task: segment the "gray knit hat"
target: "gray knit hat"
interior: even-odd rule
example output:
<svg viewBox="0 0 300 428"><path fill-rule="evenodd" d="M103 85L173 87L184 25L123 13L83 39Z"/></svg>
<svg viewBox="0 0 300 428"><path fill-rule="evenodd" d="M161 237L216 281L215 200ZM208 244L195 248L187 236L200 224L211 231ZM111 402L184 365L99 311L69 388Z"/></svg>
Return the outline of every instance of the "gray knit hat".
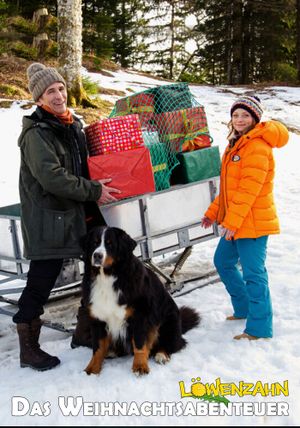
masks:
<svg viewBox="0 0 300 428"><path fill-rule="evenodd" d="M46 66L40 63L33 63L28 67L27 71L27 75L29 84L28 85L29 90L33 97L34 101L38 101L38 100L49 86L56 82L62 82L66 87L66 83L64 79L58 72L55 68L50 67L46 67Z"/></svg>

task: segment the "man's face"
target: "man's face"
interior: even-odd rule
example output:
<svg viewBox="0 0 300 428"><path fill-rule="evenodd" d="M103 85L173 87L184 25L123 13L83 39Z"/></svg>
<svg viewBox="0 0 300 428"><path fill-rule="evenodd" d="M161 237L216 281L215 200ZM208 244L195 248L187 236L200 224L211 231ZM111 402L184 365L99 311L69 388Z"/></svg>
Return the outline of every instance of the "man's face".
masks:
<svg viewBox="0 0 300 428"><path fill-rule="evenodd" d="M38 101L37 105L41 106L45 105L49 107L56 114L61 114L65 112L67 108L67 94L66 89L63 83L59 82L55 82L47 88Z"/></svg>

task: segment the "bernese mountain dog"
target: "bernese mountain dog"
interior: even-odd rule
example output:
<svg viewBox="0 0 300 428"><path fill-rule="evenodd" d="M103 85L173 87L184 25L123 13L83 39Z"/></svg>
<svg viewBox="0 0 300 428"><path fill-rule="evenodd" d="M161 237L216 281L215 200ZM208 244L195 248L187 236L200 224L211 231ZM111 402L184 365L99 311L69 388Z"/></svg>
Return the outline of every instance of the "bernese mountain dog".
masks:
<svg viewBox="0 0 300 428"><path fill-rule="evenodd" d="M93 355L85 370L88 375L100 373L104 360L112 351L119 356L133 354L132 372L140 375L149 373L148 357L153 355L158 363L165 363L170 360L170 355L180 350L186 345L186 340L181 336L186 332L199 324L200 318L196 311L188 307L178 308L176 304L156 274L144 265L133 253L137 243L126 232L116 227L93 227L83 241L85 269L82 283L83 301L88 308L92 320L91 325Z"/></svg>

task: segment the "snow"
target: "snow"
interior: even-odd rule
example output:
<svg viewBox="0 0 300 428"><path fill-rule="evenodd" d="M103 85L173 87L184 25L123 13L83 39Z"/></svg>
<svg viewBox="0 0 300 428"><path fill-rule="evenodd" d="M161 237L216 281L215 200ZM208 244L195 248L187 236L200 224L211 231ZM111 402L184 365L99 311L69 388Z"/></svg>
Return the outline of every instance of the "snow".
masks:
<svg viewBox="0 0 300 428"><path fill-rule="evenodd" d="M175 298L178 305L188 305L198 310L202 318L200 326L184 335L189 343L186 348L173 356L170 362L164 366L157 365L154 360L150 361L151 374L138 378L131 372L132 356L106 361L100 376L87 376L83 370L89 362L91 351L86 348L70 349L70 334L44 328L42 332L41 341L43 349L58 356L61 360L61 365L53 370L41 373L19 367L19 355L16 330L9 317L1 315L0 334L0 362L1 396L0 417L1 425L51 425L55 426L116 425L167 425L245 426L258 425L298 425L300 416L299 394L300 346L299 340L300 322L299 311L300 291L299 283L300 235L298 218L300 207L299 147L300 139L300 88L286 87L269 87L255 90L265 106L264 121L272 118L284 121L292 130L288 145L279 150L275 150L276 164L275 192L278 213L281 221L281 235L270 237L267 262L274 313L274 339L251 341L234 341L233 336L243 331L244 321L225 321L226 316L232 313L230 301L223 285L218 282ZM242 403L244 414L239 415L237 406L232 415L216 416L210 406L211 415L205 415L208 406L207 402L190 397L181 397L179 382L183 385L187 396L198 377L200 382L212 384L219 378L222 383L239 385L240 382L284 385L284 381L288 381L289 395L237 395L225 396L233 403ZM0 206L18 203L18 178L19 156L17 140L21 127L21 117L33 110L22 110L23 102L14 102L9 109L0 108L0 116L2 133L0 167ZM192 92L205 107L211 134L222 152L225 147L230 108L235 96L247 92L245 88L218 86L191 86ZM103 87L124 90L127 94L147 88L164 82L126 71L110 72L109 76L85 72ZM195 246L184 268L187 273L204 273L213 269L212 260L218 239L214 239ZM55 322L60 315L74 317L75 309L68 306L70 299L55 305L49 305L47 312ZM27 414L18 417L12 414L16 397L23 397L23 402L29 403ZM270 414L252 415L246 411L251 404L268 403ZM110 415L116 402L127 408L127 414ZM78 410L64 416L64 404L68 399ZM280 416L274 413L274 402L278 406ZM80 399L85 406L80 407Z"/></svg>

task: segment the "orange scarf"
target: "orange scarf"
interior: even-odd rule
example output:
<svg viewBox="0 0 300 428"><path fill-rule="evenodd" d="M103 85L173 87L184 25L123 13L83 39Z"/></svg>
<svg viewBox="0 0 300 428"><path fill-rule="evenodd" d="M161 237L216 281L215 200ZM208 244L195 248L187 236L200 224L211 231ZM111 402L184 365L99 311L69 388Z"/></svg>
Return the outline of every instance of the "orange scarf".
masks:
<svg viewBox="0 0 300 428"><path fill-rule="evenodd" d="M41 107L46 111L58 118L63 124L68 125L72 124L74 121L74 119L70 110L68 108L64 113L60 114L54 113L52 109L46 105L42 105Z"/></svg>

